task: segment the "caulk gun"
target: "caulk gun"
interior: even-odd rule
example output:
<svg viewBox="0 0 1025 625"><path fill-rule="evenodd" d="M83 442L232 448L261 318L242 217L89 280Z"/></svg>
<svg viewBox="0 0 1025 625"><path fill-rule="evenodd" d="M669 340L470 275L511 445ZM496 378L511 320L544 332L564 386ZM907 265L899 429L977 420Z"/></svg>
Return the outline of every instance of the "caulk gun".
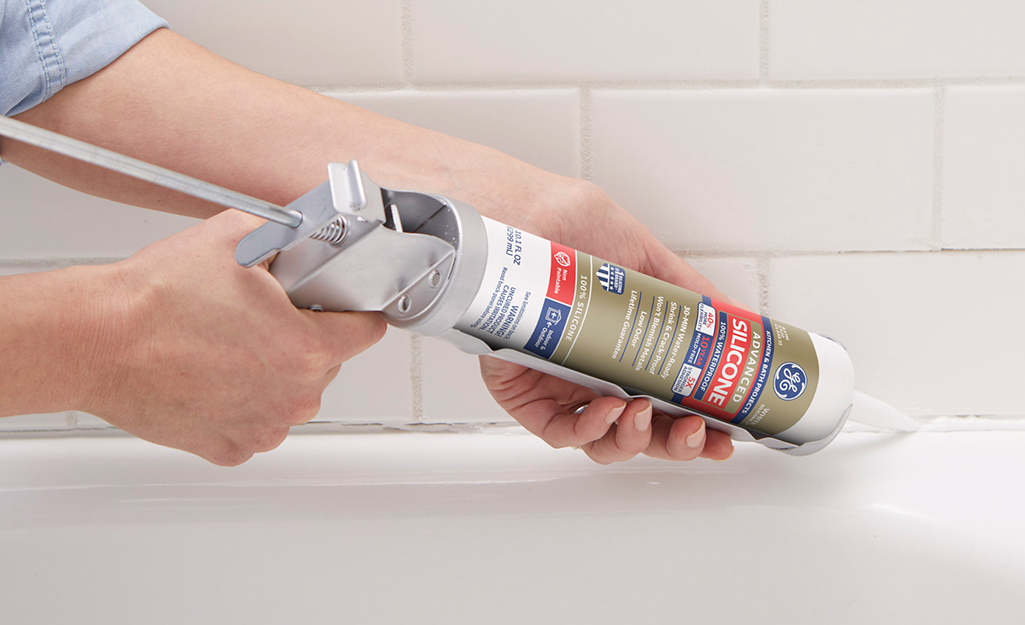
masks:
<svg viewBox="0 0 1025 625"><path fill-rule="evenodd" d="M328 164L328 180L285 208L8 118L0 118L0 134L199 198L270 220L241 240L235 251L236 262L248 268L276 255L269 269L297 307L325 311L380 311L389 324L449 342L469 354L495 356L587 387L599 394L624 398L647 397L657 410L673 416L697 414L713 429L728 433L736 441L752 441L794 455L807 455L824 447L839 433L851 410L854 387L853 367L845 349L833 340L700 295L484 217L467 204L438 195L380 188L354 162Z"/></svg>

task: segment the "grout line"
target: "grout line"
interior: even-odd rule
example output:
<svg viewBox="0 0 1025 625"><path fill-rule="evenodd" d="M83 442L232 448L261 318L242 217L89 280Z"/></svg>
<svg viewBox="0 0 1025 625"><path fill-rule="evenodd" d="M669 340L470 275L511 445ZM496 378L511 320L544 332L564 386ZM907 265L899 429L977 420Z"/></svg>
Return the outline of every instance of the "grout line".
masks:
<svg viewBox="0 0 1025 625"><path fill-rule="evenodd" d="M944 155L945 143L944 129L945 125L945 105L946 87L940 86L935 89L934 124L933 184L933 200L932 221L930 235L930 239L937 250L943 249L942 227Z"/></svg>
<svg viewBox="0 0 1025 625"><path fill-rule="evenodd" d="M706 90L763 89L767 87L782 90L809 89L851 90L862 89L916 89L958 86L1025 86L1025 76L993 77L901 78L891 79L809 79L787 80L737 79L710 80L706 79L658 81L547 81L525 82L520 81L460 82L421 82L414 85L403 83L329 84L313 84L302 86L319 92L354 93L369 91L390 91L408 89L425 92L448 91L508 91L565 89L614 90ZM768 64L768 55L759 61Z"/></svg>
<svg viewBox="0 0 1025 625"><path fill-rule="evenodd" d="M759 83L763 85L770 85L770 59L769 54L770 50L769 45L770 32L769 25L769 0L760 0L759 13Z"/></svg>
<svg viewBox="0 0 1025 625"><path fill-rule="evenodd" d="M410 376L412 401L411 410L413 423L421 423L424 415L423 406L422 349L421 336L411 333L409 337L410 361Z"/></svg>
<svg viewBox="0 0 1025 625"><path fill-rule="evenodd" d="M771 312L769 303L770 285L770 256L763 254L756 257L756 268L759 285L759 298L758 305L760 313L767 317L771 317Z"/></svg>
<svg viewBox="0 0 1025 625"><path fill-rule="evenodd" d="M403 85L408 88L412 86L414 82L414 37L412 13L413 9L413 0L400 0L400 32L401 42L402 76Z"/></svg>
<svg viewBox="0 0 1025 625"><path fill-rule="evenodd" d="M591 90L586 87L581 87L579 97L580 104L579 119L580 179L588 181L592 180L593 172L592 123L591 118Z"/></svg>

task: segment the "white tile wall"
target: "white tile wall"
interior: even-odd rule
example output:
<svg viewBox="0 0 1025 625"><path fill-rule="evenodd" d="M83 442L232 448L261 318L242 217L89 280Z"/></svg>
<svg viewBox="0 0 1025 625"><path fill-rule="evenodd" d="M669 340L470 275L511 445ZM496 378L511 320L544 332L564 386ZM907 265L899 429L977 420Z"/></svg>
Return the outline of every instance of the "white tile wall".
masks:
<svg viewBox="0 0 1025 625"><path fill-rule="evenodd" d="M953 248L1025 248L1025 116L1025 87L950 87L945 95L945 153L943 179L943 246Z"/></svg>
<svg viewBox="0 0 1025 625"><path fill-rule="evenodd" d="M911 415L1024 415L1025 407L1020 396L1019 356L1025 349L1025 337L1018 331L1025 295L1019 285L1025 273L1025 255L1013 252L943 252L935 253L818 255L776 259L770 265L770 312L774 318L833 337L846 345L854 362L858 388L889 403Z"/></svg>
<svg viewBox="0 0 1025 625"><path fill-rule="evenodd" d="M84 258L91 257L126 257L150 243L180 231L195 223L193 219L130 207L97 198L65 188L8 163L0 166L0 259Z"/></svg>
<svg viewBox="0 0 1025 625"><path fill-rule="evenodd" d="M513 3L314 0L300 9L273 2L146 0L181 33L243 65L413 123L483 143L560 174L590 176L728 294L757 309L764 301L775 316L835 335L852 348L862 388L915 414L1023 414L1015 399L1012 355L1025 348L1013 333L986 342L979 333L1014 325L1025 261L1024 245L1025 154L1025 5L1008 0L974 2L737 0L715 2L642 0L626 5L578 0ZM412 373L408 334L392 330L381 344L347 364L325 395L319 421L406 423L422 412L424 422L507 422L480 382L476 359L428 339L421 341L420 368ZM0 168L0 273L31 268L34 260L122 257L192 224L192 220L128 208L64 190L6 164ZM68 418L63 414L7 420L0 428L66 427ZM959 331L961 320L981 307L986 321L982 330ZM944 247L993 251L883 253ZM74 415L78 427L104 426L96 417Z"/></svg>
<svg viewBox="0 0 1025 625"><path fill-rule="evenodd" d="M591 95L593 180L655 231L672 250L857 250L922 249L928 247L932 215L933 94L926 90L774 90L748 89L713 91L596 91Z"/></svg>
<svg viewBox="0 0 1025 625"><path fill-rule="evenodd" d="M215 3L175 0L146 0L145 4L169 23L172 29L215 53L252 70L297 84L334 85L338 84L399 83L402 77L402 58L399 0L375 0L371 2L340 2L336 0L308 0L297 6L272 0L219 0Z"/></svg>
<svg viewBox="0 0 1025 625"><path fill-rule="evenodd" d="M413 3L412 16L414 41L415 79L428 82L463 81L750 79L759 77L759 0L719 0L711 3L698 0L638 0L625 4L597 6L588 0L522 0L518 2L465 2L458 0L436 0Z"/></svg>
<svg viewBox="0 0 1025 625"><path fill-rule="evenodd" d="M579 139L580 99L578 90L556 89L548 90L469 91L440 93L434 92L336 93L334 97L386 116L492 147L542 168L562 175L576 177L580 176L580 150Z"/></svg>
<svg viewBox="0 0 1025 625"><path fill-rule="evenodd" d="M1025 74L1025 39L1021 35L1025 17L1025 5L1014 0L978 0L971 2L950 2L930 0L874 0L818 2L813 0L769 0L770 76L774 79L842 79L1019 76Z"/></svg>

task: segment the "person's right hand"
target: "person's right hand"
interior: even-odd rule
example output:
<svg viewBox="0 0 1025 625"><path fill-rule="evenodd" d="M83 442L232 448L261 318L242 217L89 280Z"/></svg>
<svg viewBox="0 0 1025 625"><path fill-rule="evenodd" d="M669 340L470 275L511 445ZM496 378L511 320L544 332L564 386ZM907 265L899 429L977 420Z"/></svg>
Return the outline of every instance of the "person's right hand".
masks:
<svg viewBox="0 0 1025 625"><path fill-rule="evenodd" d="M96 293L100 314L98 349L90 357L92 387L84 396L81 408L142 439L194 453L218 465L237 466L257 452L275 449L287 435L289 426L304 423L317 414L322 393L344 362L382 338L386 325L377 313L319 313L296 309L266 267L242 268L233 259L237 242L264 221L230 209L176 235L153 244L124 261L110 265L103 293Z"/></svg>

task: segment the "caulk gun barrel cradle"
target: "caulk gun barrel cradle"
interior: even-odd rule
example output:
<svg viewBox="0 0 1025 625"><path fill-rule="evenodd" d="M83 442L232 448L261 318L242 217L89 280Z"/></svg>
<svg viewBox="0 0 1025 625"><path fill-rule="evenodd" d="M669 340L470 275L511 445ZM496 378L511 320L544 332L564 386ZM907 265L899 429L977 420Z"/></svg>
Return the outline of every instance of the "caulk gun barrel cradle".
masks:
<svg viewBox="0 0 1025 625"><path fill-rule="evenodd" d="M328 181L283 208L236 192L8 118L0 117L0 134L171 189L271 220L242 239L235 250L236 262L249 268L277 253L270 269L298 308L337 311L381 311L390 324L447 341L468 353L498 357L590 388L602 395L649 398L656 409L674 416L699 414L710 428L728 433L734 440L751 441L794 455L807 455L824 447L838 434L850 412L854 390L853 367L845 349L835 341L702 296L486 218L466 204L436 195L381 189L354 162L328 165Z"/></svg>
<svg viewBox="0 0 1025 625"><path fill-rule="evenodd" d="M850 411L854 389L853 367L845 349L833 340L700 295L480 216L471 206L440 196L379 188L352 162L347 167L333 163L330 175L333 199L348 231L339 242L305 239L278 254L270 268L297 307L319 310L381 310L390 324L450 342L465 352L502 358L590 388L602 395L649 398L657 410L676 416L698 414L710 428L728 433L734 440L751 441L794 455L808 455L824 447L839 433Z"/></svg>

